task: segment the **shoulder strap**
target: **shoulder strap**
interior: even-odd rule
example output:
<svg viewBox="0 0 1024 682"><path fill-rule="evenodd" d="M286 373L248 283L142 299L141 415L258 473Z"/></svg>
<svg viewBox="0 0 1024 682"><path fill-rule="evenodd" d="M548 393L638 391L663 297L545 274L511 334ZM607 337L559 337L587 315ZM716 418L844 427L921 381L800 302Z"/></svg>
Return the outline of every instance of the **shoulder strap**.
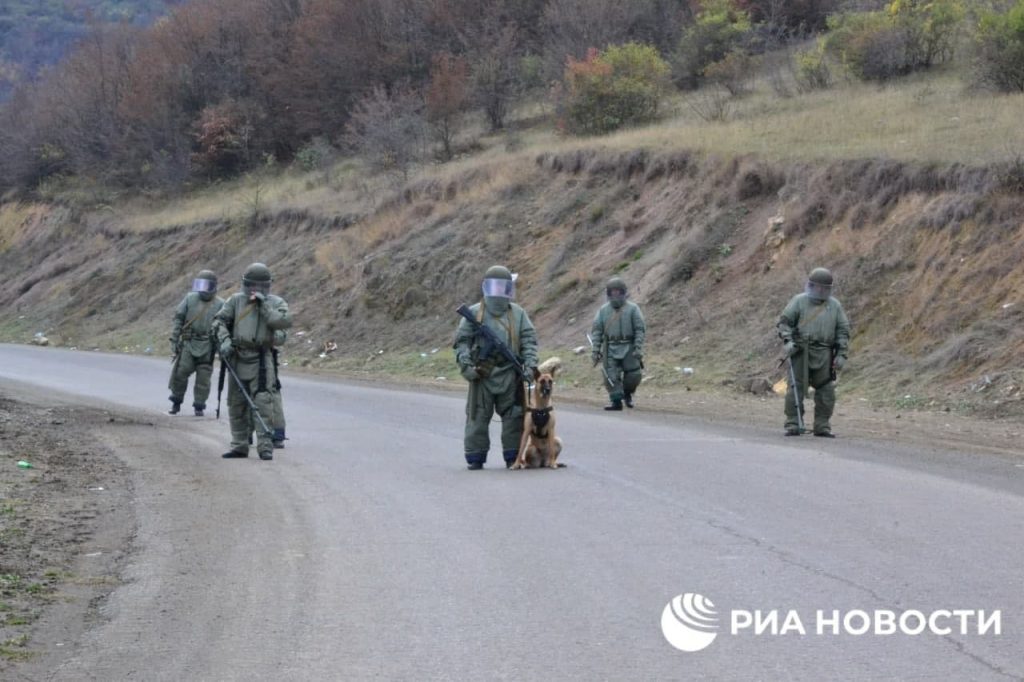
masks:
<svg viewBox="0 0 1024 682"><path fill-rule="evenodd" d="M808 316L806 320L802 319L798 322L798 327L802 332L819 316L829 307L828 301L825 301L812 315Z"/></svg>
<svg viewBox="0 0 1024 682"><path fill-rule="evenodd" d="M610 318L606 321L604 329L605 335L606 338L610 336L610 328L613 322L618 321L621 316L623 308L618 308L613 314Z"/></svg>
<svg viewBox="0 0 1024 682"><path fill-rule="evenodd" d="M236 325L246 318L257 306L251 303L248 303L244 311L239 315L236 306L236 312L235 323Z"/></svg>
<svg viewBox="0 0 1024 682"><path fill-rule="evenodd" d="M517 329L514 323L514 311L510 302L507 315L508 321L508 328L510 348L516 355L520 354L517 335L516 333Z"/></svg>
<svg viewBox="0 0 1024 682"><path fill-rule="evenodd" d="M202 316L209 307L213 300L205 302L203 305L201 305L197 313L192 317L186 321L182 327L182 333L187 329L196 321Z"/></svg>

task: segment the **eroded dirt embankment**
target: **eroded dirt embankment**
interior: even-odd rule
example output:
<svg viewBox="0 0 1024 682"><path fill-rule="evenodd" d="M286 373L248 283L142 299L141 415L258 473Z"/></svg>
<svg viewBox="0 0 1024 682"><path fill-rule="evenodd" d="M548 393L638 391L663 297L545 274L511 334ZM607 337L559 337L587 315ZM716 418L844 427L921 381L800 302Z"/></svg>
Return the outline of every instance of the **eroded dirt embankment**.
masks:
<svg viewBox="0 0 1024 682"><path fill-rule="evenodd" d="M1 338L26 342L38 330L62 345L165 352L170 313L196 269L211 267L232 287L247 263L262 259L276 272L276 289L290 300L304 335L288 348L293 363L329 366L343 358L392 371L420 371L403 361L388 365L378 352L411 357L449 343L457 303L477 300L479 276L489 263L504 262L520 273L519 300L532 314L546 348L563 350L580 345L611 273L624 275L650 323L650 382L669 391L686 381L675 367L695 366L694 387L710 387L755 376L772 377L779 346L773 328L778 313L813 266L830 266L855 329L852 360L843 378L844 392L892 404L971 410L1003 415L1021 413L1024 300L1024 170L1018 167L931 166L882 161L779 165L748 158L720 159L693 154L613 153L586 150L485 165L408 185L369 215L339 217L300 210L281 211L246 225L220 221L138 233L117 211L79 215L62 207L7 205L0 216ZM324 339L339 344L335 355L318 358Z"/></svg>

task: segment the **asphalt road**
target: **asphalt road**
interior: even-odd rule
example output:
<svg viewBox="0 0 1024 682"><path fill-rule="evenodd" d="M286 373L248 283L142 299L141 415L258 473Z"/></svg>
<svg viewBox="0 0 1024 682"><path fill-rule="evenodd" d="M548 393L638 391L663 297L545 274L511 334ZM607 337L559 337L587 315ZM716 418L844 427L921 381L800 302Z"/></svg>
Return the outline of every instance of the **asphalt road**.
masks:
<svg viewBox="0 0 1024 682"><path fill-rule="evenodd" d="M566 470L506 472L495 440L486 470L466 472L461 453L463 398L455 394L411 392L283 375L290 441L272 462L219 459L228 442L227 421L165 416L168 360L0 345L0 381L25 382L71 394L85 404L114 404L154 423L120 430L109 438L133 468L138 526L124 586L114 591L97 625L51 677L70 680L599 679L1022 679L1024 663L1024 461L966 452L912 451L854 440L784 439L777 432L710 425L676 416L630 412L614 415L560 404L557 413ZM1001 635L958 632L943 634L815 634L816 612L936 610L1000 610ZM713 600L719 619L718 637L705 650L690 654L668 645L659 622L670 599L691 591ZM808 634L730 633L732 611L796 611Z"/></svg>

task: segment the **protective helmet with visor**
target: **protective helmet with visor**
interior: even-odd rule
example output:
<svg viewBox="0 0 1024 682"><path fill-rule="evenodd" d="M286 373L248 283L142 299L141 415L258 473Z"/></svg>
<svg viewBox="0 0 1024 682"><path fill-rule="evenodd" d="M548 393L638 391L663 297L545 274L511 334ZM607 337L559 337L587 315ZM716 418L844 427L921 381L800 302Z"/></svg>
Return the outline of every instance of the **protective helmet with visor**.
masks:
<svg viewBox="0 0 1024 682"><path fill-rule="evenodd" d="M205 301L210 301L216 292L218 283L216 275L211 270L201 270L192 282L192 291L198 293L201 299Z"/></svg>
<svg viewBox="0 0 1024 682"><path fill-rule="evenodd" d="M831 295L834 282L834 279L830 271L824 268L816 268L810 273L806 286L806 292L808 297L815 301L825 301L829 299Z"/></svg>
<svg viewBox="0 0 1024 682"><path fill-rule="evenodd" d="M622 306L628 294L627 285L621 277L615 276L608 280L606 287L606 294L607 298L614 308L618 308Z"/></svg>
<svg viewBox="0 0 1024 682"><path fill-rule="evenodd" d="M264 295L269 294L273 279L270 271L268 267L261 263L253 263L245 270L242 280L243 291L248 297L257 292Z"/></svg>
<svg viewBox="0 0 1024 682"><path fill-rule="evenodd" d="M494 297L503 298L511 300L515 295L515 282L516 276L503 266L492 266L485 274L482 284L482 292L485 297Z"/></svg>

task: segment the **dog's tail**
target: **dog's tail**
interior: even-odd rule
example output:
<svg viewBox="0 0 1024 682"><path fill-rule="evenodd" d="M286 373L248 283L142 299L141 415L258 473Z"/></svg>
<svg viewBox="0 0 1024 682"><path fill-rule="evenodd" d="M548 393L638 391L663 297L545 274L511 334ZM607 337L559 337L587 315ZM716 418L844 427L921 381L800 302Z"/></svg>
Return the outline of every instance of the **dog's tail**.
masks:
<svg viewBox="0 0 1024 682"><path fill-rule="evenodd" d="M562 361L557 357L553 357L544 361L538 368L540 373L548 373L554 375L562 366Z"/></svg>

